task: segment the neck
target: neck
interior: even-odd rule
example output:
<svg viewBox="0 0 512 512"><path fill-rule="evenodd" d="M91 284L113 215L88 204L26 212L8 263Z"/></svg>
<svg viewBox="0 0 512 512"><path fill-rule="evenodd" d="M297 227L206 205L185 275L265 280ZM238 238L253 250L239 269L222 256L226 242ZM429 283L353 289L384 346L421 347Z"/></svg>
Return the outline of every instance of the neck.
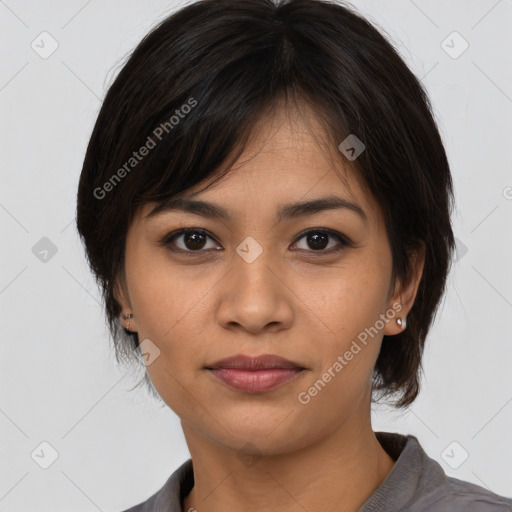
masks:
<svg viewBox="0 0 512 512"><path fill-rule="evenodd" d="M192 510L214 512L229 510L259 511L264 510L278 510L282 512L313 510L344 512L352 512L359 509L384 480L394 466L394 461L381 446L372 430L370 420L365 425L349 419L333 432L315 443L294 451L276 454L263 454L252 452L247 448L244 453L221 446L198 433L187 424L182 422L183 429L192 458L195 482L192 491L183 499L184 511Z"/></svg>

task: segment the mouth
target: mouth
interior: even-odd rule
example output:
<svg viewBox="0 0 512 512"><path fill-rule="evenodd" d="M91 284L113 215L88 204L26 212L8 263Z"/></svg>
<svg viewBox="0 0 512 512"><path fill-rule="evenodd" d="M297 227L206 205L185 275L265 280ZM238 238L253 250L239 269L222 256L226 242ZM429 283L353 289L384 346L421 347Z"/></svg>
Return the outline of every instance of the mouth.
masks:
<svg viewBox="0 0 512 512"><path fill-rule="evenodd" d="M296 363L278 356L265 354L257 357L252 357L243 355L239 355L220 360L213 364L204 368L225 384L233 388L243 392L252 394L261 393L272 390L289 382L305 372L308 369L298 363Z"/></svg>

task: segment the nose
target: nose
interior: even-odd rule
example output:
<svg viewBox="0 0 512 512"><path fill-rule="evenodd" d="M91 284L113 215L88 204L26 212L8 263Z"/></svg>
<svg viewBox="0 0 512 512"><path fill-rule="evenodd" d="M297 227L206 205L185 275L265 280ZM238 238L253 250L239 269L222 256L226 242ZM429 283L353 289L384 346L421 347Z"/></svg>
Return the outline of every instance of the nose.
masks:
<svg viewBox="0 0 512 512"><path fill-rule="evenodd" d="M218 321L224 328L231 329L239 328L256 335L263 330L275 332L279 330L289 328L293 320L294 315L293 304L293 294L286 282L286 276L290 274L292 270L285 271L275 260L271 250L264 250L254 259L236 255L231 268L219 285L218 290L219 296Z"/></svg>

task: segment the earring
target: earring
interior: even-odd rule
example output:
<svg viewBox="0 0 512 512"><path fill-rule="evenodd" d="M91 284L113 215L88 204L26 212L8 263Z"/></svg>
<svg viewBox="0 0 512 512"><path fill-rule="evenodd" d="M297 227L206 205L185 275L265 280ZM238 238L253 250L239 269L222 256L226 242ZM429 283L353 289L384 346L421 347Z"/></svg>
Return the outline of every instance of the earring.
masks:
<svg viewBox="0 0 512 512"><path fill-rule="evenodd" d="M132 314L126 314L128 315L123 315L123 319L128 319L127 326L126 324L126 329L130 330L129 329L130 321L129 319L133 318L134 315Z"/></svg>
<svg viewBox="0 0 512 512"><path fill-rule="evenodd" d="M406 318L403 319L399 317L396 320L397 324L403 329L407 328L406 327Z"/></svg>

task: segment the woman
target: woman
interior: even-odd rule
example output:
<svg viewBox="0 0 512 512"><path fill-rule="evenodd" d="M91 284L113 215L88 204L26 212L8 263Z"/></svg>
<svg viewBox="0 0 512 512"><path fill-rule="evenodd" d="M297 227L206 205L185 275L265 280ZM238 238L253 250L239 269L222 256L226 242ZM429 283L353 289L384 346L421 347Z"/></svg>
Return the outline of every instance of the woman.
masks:
<svg viewBox="0 0 512 512"><path fill-rule="evenodd" d="M165 19L141 41L107 93L87 150L78 190L77 223L91 267L101 286L118 359L145 363L145 384L179 416L191 458L173 473L162 489L129 511L380 511L511 511L512 501L471 483L446 477L440 465L425 454L416 437L372 431L370 402L387 398L403 409L417 398L424 343L444 291L454 246L450 217L453 195L449 164L423 87L385 38L354 11L338 3L318 0L202 0L189 5Z"/></svg>

